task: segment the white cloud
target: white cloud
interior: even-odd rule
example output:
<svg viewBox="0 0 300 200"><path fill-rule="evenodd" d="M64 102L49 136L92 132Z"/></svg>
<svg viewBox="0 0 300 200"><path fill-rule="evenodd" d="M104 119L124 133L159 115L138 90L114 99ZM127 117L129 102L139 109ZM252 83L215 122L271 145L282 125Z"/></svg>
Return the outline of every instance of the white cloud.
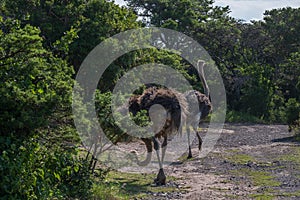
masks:
<svg viewBox="0 0 300 200"><path fill-rule="evenodd" d="M263 14L265 10L269 10L277 8L281 8L289 6L292 7L300 7L300 2L297 0L259 0L261 1L255 0L215 0L215 5L224 6L229 5L231 11L230 15L233 17L240 19L245 19L243 20L249 21L253 19L257 20L263 18Z"/></svg>
<svg viewBox="0 0 300 200"><path fill-rule="evenodd" d="M254 20L259 20L263 18L263 14L265 10L269 10L277 8L281 8L289 6L292 7L300 7L300 1L298 0L245 0L215 0L215 5L221 6L225 6L229 5L231 11L230 15L235 18L242 19L247 21ZM124 0L115 0L115 4L116 3L120 5L125 5L125 4Z"/></svg>
<svg viewBox="0 0 300 200"><path fill-rule="evenodd" d="M120 6L127 4L123 1L125 0L115 0L115 3L119 5L122 5Z"/></svg>

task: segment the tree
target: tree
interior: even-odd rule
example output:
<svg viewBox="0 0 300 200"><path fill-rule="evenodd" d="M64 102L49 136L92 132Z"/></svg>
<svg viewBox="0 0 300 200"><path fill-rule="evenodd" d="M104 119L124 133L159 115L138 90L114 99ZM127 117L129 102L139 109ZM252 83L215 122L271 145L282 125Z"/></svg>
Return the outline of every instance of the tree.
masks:
<svg viewBox="0 0 300 200"><path fill-rule="evenodd" d="M105 0L74 0L70 1L60 0L49 1L39 0L30 0L26 6L22 1L9 1L7 0L2 10L3 15L13 17L20 20L23 25L28 24L37 27L41 30L41 34L44 39L43 42L45 47L50 50L56 55L68 60L74 67L75 71L78 70L82 61L93 48L105 39L118 33L126 30L139 27L139 23L136 22L137 16L131 11L124 7L120 7L112 2L109 2Z"/></svg>
<svg viewBox="0 0 300 200"><path fill-rule="evenodd" d="M300 50L299 52L295 52L290 54L280 66L279 71L280 75L276 81L278 88L278 89L282 91L285 98L285 99L294 98L300 101L300 78L299 80L300 74Z"/></svg>
<svg viewBox="0 0 300 200"><path fill-rule="evenodd" d="M181 0L172 1L154 0L141 1L139 0L127 0L129 7L135 10L140 17L144 19L145 24L149 26L154 26L172 29L183 33L191 37L197 41L204 47L219 66L222 74L225 79L225 83L229 78L229 73L227 68L231 68L232 66L225 62L227 57L234 55L232 51L235 51L235 47L238 42L239 36L239 31L236 27L236 21L227 15L230 11L228 6L226 7L213 6L214 1L208 0L203 1ZM166 45L172 45L171 43ZM233 57L232 60L236 60Z"/></svg>
<svg viewBox="0 0 300 200"><path fill-rule="evenodd" d="M27 25L21 27L20 21L13 19L0 17L0 90L0 128L0 194L5 199L14 199L79 198L86 198L91 187L91 178L85 161L79 158L75 148L67 147L62 143L63 133L74 136L74 129L69 121L70 117L71 94L73 83L72 77L73 71L66 61L56 57L49 51L43 47L43 39L39 36L40 32L37 28ZM55 134L59 135L60 140L50 140Z"/></svg>
<svg viewBox="0 0 300 200"><path fill-rule="evenodd" d="M91 0L84 5L84 9L81 16L78 27L78 38L70 46L70 62L74 65L76 72L79 67L81 63L90 51L104 40L116 34L127 30L137 28L141 26L136 22L137 16L131 11L124 7L120 7L112 2L108 2L105 0ZM116 63L117 65L122 66L122 63Z"/></svg>
<svg viewBox="0 0 300 200"><path fill-rule="evenodd" d="M73 71L71 67L63 60L54 56L42 46L43 39L39 36L40 32L37 28L27 25L23 28L21 28L19 21L11 19L3 19L1 16L0 21L1 25L0 36L0 81L1 79L0 94L1 110L0 117L1 135L4 135L13 133L23 135L29 134L36 129L45 126L55 111L62 109L70 102L70 94L73 83L71 78Z"/></svg>
<svg viewBox="0 0 300 200"><path fill-rule="evenodd" d="M287 8L275 9L271 10L264 13L264 18L262 22L262 26L268 35L271 41L270 45L265 49L266 54L269 55L270 59L269 61L273 63L276 67L283 62L285 58L289 57L290 53L298 51L300 46L299 42L300 34L298 30L300 29L300 24L299 20L300 14L300 8L296 8L286 7Z"/></svg>

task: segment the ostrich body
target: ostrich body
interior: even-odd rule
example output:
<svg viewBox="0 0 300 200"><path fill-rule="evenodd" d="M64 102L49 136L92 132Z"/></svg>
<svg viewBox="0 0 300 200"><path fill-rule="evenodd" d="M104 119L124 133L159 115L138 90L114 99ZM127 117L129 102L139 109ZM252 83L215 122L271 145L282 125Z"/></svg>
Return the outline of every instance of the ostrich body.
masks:
<svg viewBox="0 0 300 200"><path fill-rule="evenodd" d="M188 108L188 113L186 122L186 126L188 139L188 143L189 149L188 158L192 158L191 146L190 135L190 128L192 127L193 131L195 132L198 139L198 148L201 152L202 140L197 129L202 119L206 118L211 111L212 110L212 106L210 100L210 94L209 90L204 74L204 70L205 62L201 60L199 60L197 66L198 70L200 73L200 78L203 85L204 90L204 94L196 90L192 90L188 91L184 94L187 101L188 103L189 101ZM195 105L199 105L198 109L194 107ZM197 102L194 102L196 98Z"/></svg>
<svg viewBox="0 0 300 200"><path fill-rule="evenodd" d="M199 61L198 66L200 70L201 77L206 95L194 90L189 91L183 94L181 94L171 89L152 87L146 89L142 94L131 97L129 101L129 111L135 116L140 110L146 110L154 125L161 123L156 118L156 114L161 114L161 112L151 111L152 106L159 105L163 107L165 111L164 122L163 126L159 127L153 129L153 136L146 138L141 138L144 143L145 143L147 151L147 156L145 160L141 161L137 160L137 164L141 166L147 165L151 160L153 147L156 153L159 164L159 172L154 182L157 185L166 185L166 177L163 168L163 162L166 150L168 137L172 136L172 134L180 133L182 132L182 128L181 124L185 124L187 128L189 147L189 157L191 157L190 134L190 126L192 126L199 140L199 151L201 148L202 141L197 131L197 128L201 119L205 118L209 113L211 109L211 106L208 95L209 95L208 88L203 73L204 62ZM188 102L199 106L199 109L194 109L193 106L186 104ZM161 158L160 155L160 147L158 139L163 138L163 141L161 145ZM199 102L192 102L196 99ZM193 98L194 94L197 98ZM195 112L195 110L199 110L199 112Z"/></svg>

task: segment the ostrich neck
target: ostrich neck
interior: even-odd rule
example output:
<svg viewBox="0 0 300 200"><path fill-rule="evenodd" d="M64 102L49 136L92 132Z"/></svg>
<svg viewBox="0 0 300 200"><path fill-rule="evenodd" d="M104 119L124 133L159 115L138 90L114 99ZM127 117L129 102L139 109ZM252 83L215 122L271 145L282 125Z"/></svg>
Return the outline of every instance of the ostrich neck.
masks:
<svg viewBox="0 0 300 200"><path fill-rule="evenodd" d="M210 92L205 78L204 69L204 65L206 64L202 63L198 65L198 69L200 74L200 78L203 85L204 93L208 98L210 94Z"/></svg>

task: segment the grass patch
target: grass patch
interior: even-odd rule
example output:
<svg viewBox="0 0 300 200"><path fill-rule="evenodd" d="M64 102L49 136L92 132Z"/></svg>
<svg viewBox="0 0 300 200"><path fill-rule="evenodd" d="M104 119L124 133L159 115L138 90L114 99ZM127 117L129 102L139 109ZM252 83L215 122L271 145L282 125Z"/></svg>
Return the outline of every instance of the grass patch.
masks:
<svg viewBox="0 0 300 200"><path fill-rule="evenodd" d="M242 164L240 165L247 164L249 162L256 162L255 158L249 155L245 154L236 154L228 156L227 156L226 160L227 160L232 163L237 164Z"/></svg>
<svg viewBox="0 0 300 200"><path fill-rule="evenodd" d="M160 187L152 186L153 181L156 176L155 174L150 174L130 173L126 173L115 171L110 171L105 180L105 183L101 184L95 184L93 188L94 199L106 199L113 200L117 199L118 200L140 198L146 197L150 193L155 193L162 192L164 193L180 191L183 192L188 188L178 188L174 186L162 186ZM167 176L168 181L176 181L175 177Z"/></svg>
<svg viewBox="0 0 300 200"><path fill-rule="evenodd" d="M106 199L109 200L125 200L130 199L130 196L123 191L122 190L122 186L118 184L108 183L104 183L100 184L94 184L92 190L93 195L93 199L98 200Z"/></svg>
<svg viewBox="0 0 300 200"><path fill-rule="evenodd" d="M291 152L287 154L283 155L278 158L280 161L289 162L291 162L297 165L299 170L300 170L300 148L298 147L292 147L291 150Z"/></svg>
<svg viewBox="0 0 300 200"><path fill-rule="evenodd" d="M222 197L225 197L227 199L239 199L239 197L240 196L227 194Z"/></svg>
<svg viewBox="0 0 300 200"><path fill-rule="evenodd" d="M271 167L272 165L272 163L265 162L261 162L257 160L257 159L250 155L246 154L239 153L239 150L235 149L230 150L226 151L231 154L227 156L226 155L226 160L230 162L231 163L238 165L244 165L250 162L256 163L257 166L266 167Z"/></svg>
<svg viewBox="0 0 300 200"><path fill-rule="evenodd" d="M300 159L299 155L294 155L288 154L290 155L285 155L281 157L280 158L281 161L287 161L292 162L298 164L300 164Z"/></svg>
<svg viewBox="0 0 300 200"><path fill-rule="evenodd" d="M279 195L277 196L288 197L300 197L300 191L295 191L297 192L285 193L287 192L282 193Z"/></svg>
<svg viewBox="0 0 300 200"><path fill-rule="evenodd" d="M273 177L270 172L256 171L249 169L241 169L239 170L233 170L229 173L232 173L239 176L244 176L248 178L252 183L255 186L260 188L262 187L265 189L262 191L257 192L259 193L253 194L248 194L249 198L259 200L271 200L275 198L275 195L276 191L271 187L277 187L281 185L281 182L275 180L275 177Z"/></svg>
<svg viewBox="0 0 300 200"><path fill-rule="evenodd" d="M272 194L250 194L249 197L253 199L260 200L270 200L275 199L275 196Z"/></svg>
<svg viewBox="0 0 300 200"><path fill-rule="evenodd" d="M231 153L235 153L235 154L240 152L240 150L236 148L234 149L230 149L226 150L226 152Z"/></svg>
<svg viewBox="0 0 300 200"><path fill-rule="evenodd" d="M254 186L256 186L263 187L261 186L268 187L277 187L281 185L282 184L278 181L274 180L274 177L268 172L256 171L249 169L242 169L238 170L232 170L231 173L241 176L245 176L249 178Z"/></svg>

